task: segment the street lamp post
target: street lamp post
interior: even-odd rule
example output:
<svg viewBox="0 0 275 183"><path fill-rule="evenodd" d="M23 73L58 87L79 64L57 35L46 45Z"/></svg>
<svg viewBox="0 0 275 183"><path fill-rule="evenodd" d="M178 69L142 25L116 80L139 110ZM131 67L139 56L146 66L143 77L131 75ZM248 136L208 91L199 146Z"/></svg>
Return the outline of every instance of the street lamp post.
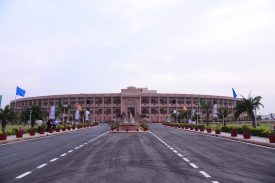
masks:
<svg viewBox="0 0 275 183"><path fill-rule="evenodd" d="M222 112L222 126L224 126L224 110L220 111Z"/></svg>
<svg viewBox="0 0 275 183"><path fill-rule="evenodd" d="M31 120L32 110L30 110L30 123L31 125Z"/></svg>

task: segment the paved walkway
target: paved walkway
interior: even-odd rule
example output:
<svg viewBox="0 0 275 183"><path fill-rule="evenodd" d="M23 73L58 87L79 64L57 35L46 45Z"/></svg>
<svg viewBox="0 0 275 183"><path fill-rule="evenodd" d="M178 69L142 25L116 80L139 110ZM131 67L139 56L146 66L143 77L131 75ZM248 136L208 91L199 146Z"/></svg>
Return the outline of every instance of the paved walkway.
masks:
<svg viewBox="0 0 275 183"><path fill-rule="evenodd" d="M11 135L7 136L7 140L0 140L0 144L4 144L12 142L22 141L32 139L43 138L48 136L59 135L66 133L69 133L77 131L95 127L97 126L92 126L94 127L90 127L78 129L72 130L73 129L64 131L61 130L60 132L54 132L52 133L46 132L43 134L36 133L35 136L30 136L30 135L26 133L25 135L24 133L22 138L16 138L16 135Z"/></svg>
<svg viewBox="0 0 275 183"><path fill-rule="evenodd" d="M243 134L238 134L237 137L231 137L231 133L220 132L222 133L220 134L215 134L215 131L210 132L212 133L207 133L207 132L205 129L204 132L197 131L188 129L184 129L178 128L180 130L188 131L192 133L196 133L205 135L214 136L216 137L228 139L238 141L244 142L246 143L250 143L258 145L262 145L263 146L275 148L275 143L271 143L269 142L269 138L263 137L251 136L251 138L249 139L245 139L243 138ZM167 127L169 128L168 125ZM173 128L175 127L170 127Z"/></svg>

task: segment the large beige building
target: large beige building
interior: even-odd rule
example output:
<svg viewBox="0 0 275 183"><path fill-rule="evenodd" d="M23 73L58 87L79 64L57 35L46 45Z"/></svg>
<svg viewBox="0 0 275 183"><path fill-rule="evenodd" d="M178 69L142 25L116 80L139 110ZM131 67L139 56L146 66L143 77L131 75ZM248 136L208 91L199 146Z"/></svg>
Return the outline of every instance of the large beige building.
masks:
<svg viewBox="0 0 275 183"><path fill-rule="evenodd" d="M74 115L76 108L75 106L79 104L82 109L89 109L90 113L90 119L97 121L111 121L115 119L117 115L123 114L127 115L129 110L136 116L140 114L148 116L150 121L160 122L165 121L170 117L174 110L181 111L185 108L195 111L199 111L204 117L205 111L199 107L199 101L203 100L210 103L217 103L217 105L225 107L232 111L234 103L232 97L206 95L184 94L177 94L159 93L155 90L148 90L148 88L143 88L129 87L126 89L121 89L121 93L82 94L56 95L24 98L15 100L11 101L11 105L15 107L16 111L20 112L24 109L32 105L40 105L45 110L49 110L50 105L58 105L60 101L64 104L73 106L69 113L71 119Z"/></svg>

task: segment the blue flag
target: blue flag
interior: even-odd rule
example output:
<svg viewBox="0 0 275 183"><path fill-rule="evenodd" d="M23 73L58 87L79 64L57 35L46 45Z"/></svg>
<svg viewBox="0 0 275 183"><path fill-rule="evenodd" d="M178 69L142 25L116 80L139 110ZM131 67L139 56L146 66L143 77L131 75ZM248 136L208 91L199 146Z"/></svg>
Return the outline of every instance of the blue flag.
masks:
<svg viewBox="0 0 275 183"><path fill-rule="evenodd" d="M26 91L22 89L17 86L16 91L16 95L24 97L26 92Z"/></svg>
<svg viewBox="0 0 275 183"><path fill-rule="evenodd" d="M232 87L233 97L236 98L237 96L237 95L234 89Z"/></svg>

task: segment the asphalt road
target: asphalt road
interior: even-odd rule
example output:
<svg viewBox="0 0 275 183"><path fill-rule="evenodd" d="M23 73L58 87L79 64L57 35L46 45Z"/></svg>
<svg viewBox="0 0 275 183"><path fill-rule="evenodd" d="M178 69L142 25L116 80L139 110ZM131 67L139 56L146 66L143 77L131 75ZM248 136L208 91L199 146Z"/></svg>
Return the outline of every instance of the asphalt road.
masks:
<svg viewBox="0 0 275 183"><path fill-rule="evenodd" d="M41 139L0 146L0 182L94 182L197 182L216 182L275 182L275 150L271 149L233 142L184 131L159 125L151 125L150 129L152 133L107 133L110 128L106 125L100 125L100 126L92 128L57 136L53 136Z"/></svg>

